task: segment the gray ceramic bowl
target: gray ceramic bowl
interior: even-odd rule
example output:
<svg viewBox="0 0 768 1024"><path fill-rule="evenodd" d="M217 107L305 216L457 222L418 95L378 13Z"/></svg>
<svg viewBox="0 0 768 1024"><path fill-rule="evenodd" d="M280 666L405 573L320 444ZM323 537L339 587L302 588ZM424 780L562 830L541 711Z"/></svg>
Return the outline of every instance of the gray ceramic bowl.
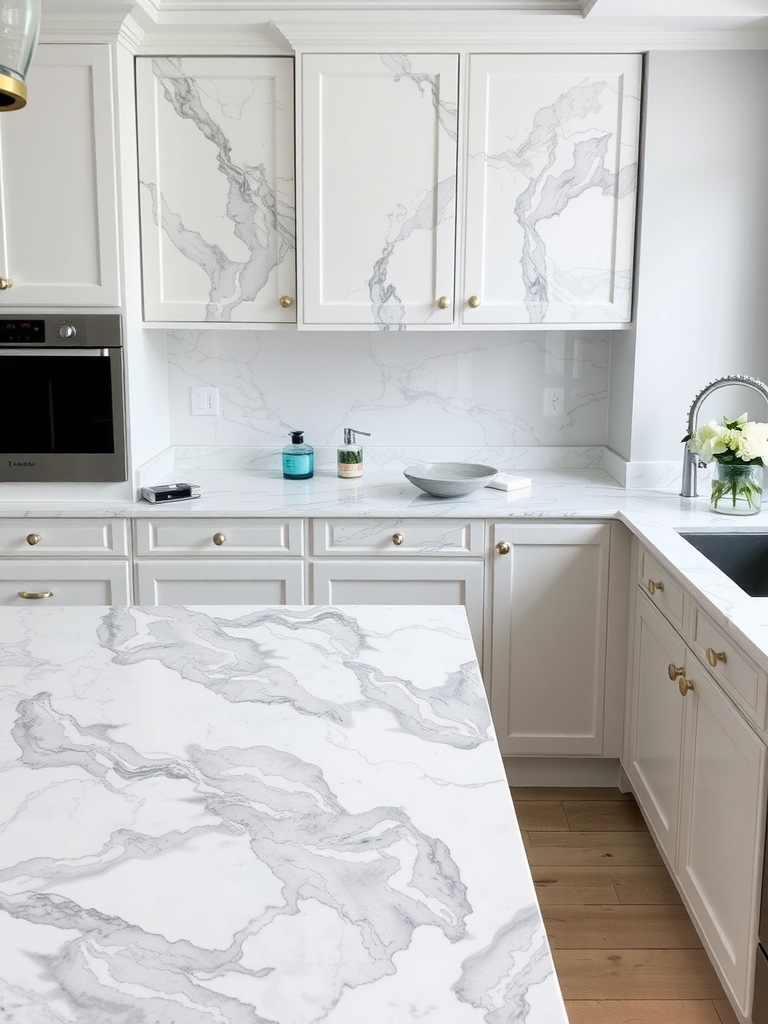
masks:
<svg viewBox="0 0 768 1024"><path fill-rule="evenodd" d="M403 472L406 478L417 487L429 494L438 497L456 497L468 494L486 485L497 475L497 470L487 465L455 462L439 462L411 466Z"/></svg>

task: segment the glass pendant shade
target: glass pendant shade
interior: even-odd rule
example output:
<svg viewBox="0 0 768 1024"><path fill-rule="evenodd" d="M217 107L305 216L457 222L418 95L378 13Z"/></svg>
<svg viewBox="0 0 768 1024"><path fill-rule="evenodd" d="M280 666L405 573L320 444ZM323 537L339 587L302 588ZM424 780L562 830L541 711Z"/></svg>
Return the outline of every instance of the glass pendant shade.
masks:
<svg viewBox="0 0 768 1024"><path fill-rule="evenodd" d="M36 49L39 34L41 17L41 0L0 0L0 112L22 108L26 103L26 77Z"/></svg>

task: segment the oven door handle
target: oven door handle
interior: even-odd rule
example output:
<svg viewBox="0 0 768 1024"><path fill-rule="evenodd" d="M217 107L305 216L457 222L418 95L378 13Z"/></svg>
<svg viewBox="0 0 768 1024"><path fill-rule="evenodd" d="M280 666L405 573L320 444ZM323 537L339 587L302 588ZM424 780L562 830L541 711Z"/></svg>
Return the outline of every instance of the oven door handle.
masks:
<svg viewBox="0 0 768 1024"><path fill-rule="evenodd" d="M107 348L78 348L74 349L54 348L44 349L4 348L0 347L0 357L5 356L66 357L108 357L111 351L120 351Z"/></svg>

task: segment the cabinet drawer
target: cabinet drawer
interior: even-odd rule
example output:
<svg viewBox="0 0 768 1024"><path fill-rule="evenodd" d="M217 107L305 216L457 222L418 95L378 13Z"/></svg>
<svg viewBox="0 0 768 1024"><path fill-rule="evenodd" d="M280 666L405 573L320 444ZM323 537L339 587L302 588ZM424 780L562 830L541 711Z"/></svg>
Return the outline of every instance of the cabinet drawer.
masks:
<svg viewBox="0 0 768 1024"><path fill-rule="evenodd" d="M759 728L764 728L766 721L766 673L759 669L730 641L725 633L699 608L694 607L691 645L698 657L707 664L710 672L723 688Z"/></svg>
<svg viewBox="0 0 768 1024"><path fill-rule="evenodd" d="M639 560L639 584L650 598L653 603L678 630L683 629L685 598L683 589L673 580L668 572L661 568L660 564L645 551L641 549Z"/></svg>
<svg viewBox="0 0 768 1024"><path fill-rule="evenodd" d="M230 519L223 517L215 519L143 519L135 521L136 552L139 556L154 555L216 557L254 555L301 555L303 551L303 520L249 519Z"/></svg>
<svg viewBox="0 0 768 1024"><path fill-rule="evenodd" d="M0 555L7 557L44 558L68 556L107 557L128 556L128 520L108 518L92 519L6 519L0 520Z"/></svg>
<svg viewBox="0 0 768 1024"><path fill-rule="evenodd" d="M126 605L130 603L129 562L106 562L42 560L30 565L17 562L0 563L0 607L19 607L33 605Z"/></svg>
<svg viewBox="0 0 768 1024"><path fill-rule="evenodd" d="M432 553L450 557L482 556L484 552L484 521L389 519L385 520L335 519L331 520L314 520L312 524L312 550L314 555L371 555L399 557L411 554L425 555Z"/></svg>
<svg viewBox="0 0 768 1024"><path fill-rule="evenodd" d="M276 559L254 560L241 560L231 559L202 563L198 560L166 560L144 560L138 563L136 580L137 586L136 603L146 605L177 604L194 605L280 605L304 603L303 562Z"/></svg>

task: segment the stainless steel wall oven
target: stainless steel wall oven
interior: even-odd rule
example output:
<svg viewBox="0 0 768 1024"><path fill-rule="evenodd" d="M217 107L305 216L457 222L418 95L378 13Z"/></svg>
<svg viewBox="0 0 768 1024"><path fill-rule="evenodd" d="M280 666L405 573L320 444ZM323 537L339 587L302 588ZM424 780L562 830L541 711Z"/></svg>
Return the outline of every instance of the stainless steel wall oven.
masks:
<svg viewBox="0 0 768 1024"><path fill-rule="evenodd" d="M0 383L4 400L0 404L0 481L89 482L123 481L127 479L126 441L121 316L116 314L10 316L0 314Z"/></svg>

